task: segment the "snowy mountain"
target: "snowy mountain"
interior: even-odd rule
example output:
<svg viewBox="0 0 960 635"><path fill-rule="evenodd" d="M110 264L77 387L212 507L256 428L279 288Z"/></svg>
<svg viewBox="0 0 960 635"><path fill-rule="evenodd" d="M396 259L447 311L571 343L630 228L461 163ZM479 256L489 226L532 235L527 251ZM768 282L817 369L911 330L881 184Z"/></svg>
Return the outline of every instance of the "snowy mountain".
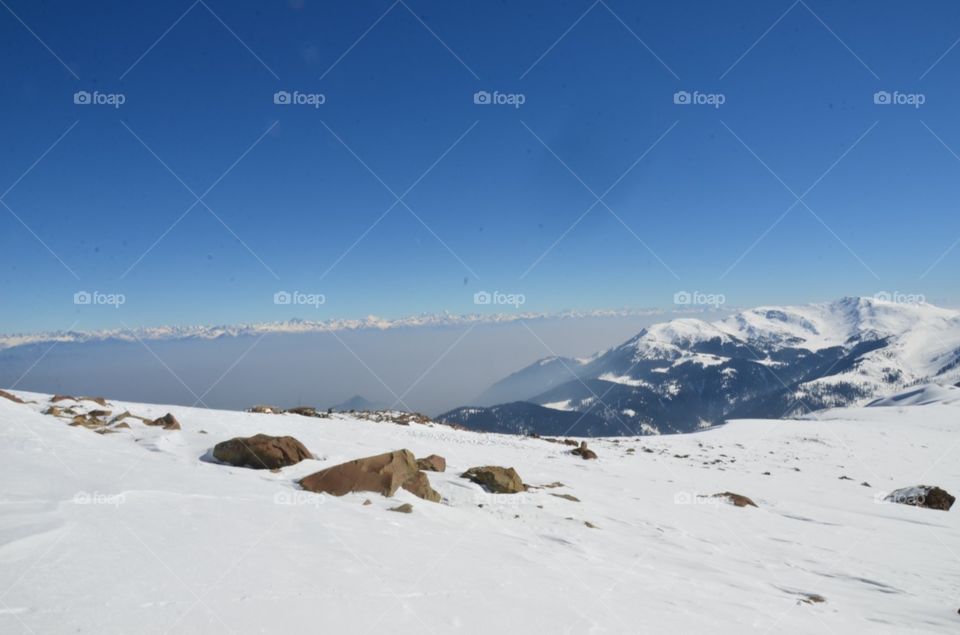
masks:
<svg viewBox="0 0 960 635"><path fill-rule="evenodd" d="M479 324L498 324L545 319L575 319L591 317L616 317L658 315L664 311L653 309L606 309L589 311L525 312L474 314L456 314L449 312L429 313L397 318L384 318L372 315L362 319L305 320L297 318L285 321L230 325L167 326L91 331L61 331L0 335L0 350L39 344L117 341L140 341L208 339L276 334L294 334L370 330L387 330L405 328L468 325Z"/></svg>
<svg viewBox="0 0 960 635"><path fill-rule="evenodd" d="M844 298L835 302L787 307L759 307L714 322L685 318L653 325L625 343L586 360L545 359L511 375L485 392L478 402L485 405L494 394L559 410L587 414L607 421L603 434L642 434L690 431L720 423L730 417L779 418L829 407L859 404L921 382L952 384L960 380L960 313L923 303L907 304L868 298ZM439 417L445 422L471 425L458 409ZM536 421L524 424L533 432L539 431Z"/></svg>
<svg viewBox="0 0 960 635"><path fill-rule="evenodd" d="M925 484L960 491L960 464L956 460L960 407L953 399L929 402L941 388L919 386L928 405L906 405L912 398L894 399L890 406L825 411L803 420L737 420L719 428L686 435L591 440L597 459L584 461L563 444L524 436L478 433L418 420L399 425L334 413L327 418L235 412L112 401L51 401L51 395L15 392L26 404L0 397L0 633L377 633L719 633L956 633L960 625L956 553L960 552L960 513L888 503L889 492ZM446 458L446 471L428 473L440 502L428 502L400 488L391 499L369 491L330 496L302 490L297 480L330 466L402 448ZM234 467L209 459L211 447L234 436L259 434L295 436L315 457L275 470ZM461 476L469 467L512 466L529 488L517 494L493 494ZM166 429L129 417L109 430L70 425L67 407L80 414L128 412L147 421L172 413L180 429ZM757 506L735 507L724 491L747 497ZM389 511L408 502L411 514Z"/></svg>

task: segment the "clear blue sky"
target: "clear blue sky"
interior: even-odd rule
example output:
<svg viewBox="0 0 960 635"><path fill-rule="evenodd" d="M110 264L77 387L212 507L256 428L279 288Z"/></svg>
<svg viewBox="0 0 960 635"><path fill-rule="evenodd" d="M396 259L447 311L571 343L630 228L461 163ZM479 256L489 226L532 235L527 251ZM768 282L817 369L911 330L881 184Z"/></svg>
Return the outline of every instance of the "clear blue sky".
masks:
<svg viewBox="0 0 960 635"><path fill-rule="evenodd" d="M0 332L202 323L474 311L474 291L523 292L528 310L670 305L677 290L723 293L731 304L799 302L885 290L924 294L931 301L956 305L959 246L930 268L960 236L960 118L960 45L960 5L954 2L701 2L552 1L502 2L350 1L100 3L8 1L0 11L2 130L0 236ZM273 305L276 290L323 293L327 301L320 309ZM125 294L124 307L74 306L72 297L79 290ZM121 107L73 103L76 90L124 95ZM674 104L675 91L723 94L723 106ZM274 104L279 90L325 95L322 106ZM478 90L524 95L522 106L473 103ZM924 105L874 104L875 91L924 95ZM601 194L645 154L600 203L576 223ZM405 200L376 222L397 199L379 180ZM806 190L805 199L775 224Z"/></svg>

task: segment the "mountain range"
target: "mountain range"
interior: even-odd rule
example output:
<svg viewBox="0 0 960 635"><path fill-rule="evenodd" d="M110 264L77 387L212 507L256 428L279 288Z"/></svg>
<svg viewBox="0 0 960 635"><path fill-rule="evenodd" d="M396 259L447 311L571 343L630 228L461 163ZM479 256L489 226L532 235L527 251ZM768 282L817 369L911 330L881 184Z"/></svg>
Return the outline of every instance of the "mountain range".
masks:
<svg viewBox="0 0 960 635"><path fill-rule="evenodd" d="M954 384L960 380L960 312L923 303L901 303L874 298L848 297L834 301L800 306L762 307L746 310L714 322L685 317L650 326L620 345L586 358L546 357L496 383L477 397L476 405L457 408L440 416L438 420L490 432L588 436L631 435L689 432L720 424L730 418L785 418L830 407L858 405L920 383Z"/></svg>

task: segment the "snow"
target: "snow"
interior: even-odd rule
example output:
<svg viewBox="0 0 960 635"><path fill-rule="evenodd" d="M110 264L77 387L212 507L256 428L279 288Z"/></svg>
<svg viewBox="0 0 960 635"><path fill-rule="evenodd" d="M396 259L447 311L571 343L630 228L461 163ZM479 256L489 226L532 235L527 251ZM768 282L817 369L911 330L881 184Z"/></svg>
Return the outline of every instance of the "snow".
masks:
<svg viewBox="0 0 960 635"><path fill-rule="evenodd" d="M16 392L37 403L22 405L0 400L0 633L286 633L319 632L473 633L776 632L957 633L960 527L958 508L945 512L882 502L876 494L921 484L937 485L956 495L960 487L960 463L956 459L960 406L952 397L937 402L930 388L922 407L903 397L894 407L849 408L820 412L801 420L743 420L689 435L588 440L600 458L583 462L564 446L539 439L467 432L440 426L363 421L344 414L327 419L112 402L107 408L155 418L171 411L181 422L181 431L165 431L130 422L131 429L104 436L43 414L50 396ZM446 457L448 472L428 475L443 503L424 502L401 490L392 500L368 493L329 498L298 490L294 480L329 465L398 448ZM226 466L200 460L218 440L258 433L294 435L319 457L274 473ZM496 496L457 476L470 466L513 465L529 485L563 482L563 487ZM737 508L708 497L726 490L749 496L759 507ZM401 502L413 503L412 515L386 511ZM802 603L810 593L825 597L824 603ZM572 494L580 503L556 497L551 493Z"/></svg>
<svg viewBox="0 0 960 635"><path fill-rule="evenodd" d="M618 384L636 387L645 386L649 387L652 385L648 382L643 380L631 378L629 375L615 375L612 373L604 373L598 377L599 380Z"/></svg>
<svg viewBox="0 0 960 635"><path fill-rule="evenodd" d="M573 410L571 403L572 400L569 399L567 400L542 404L542 408L543 407L556 410L567 411Z"/></svg>
<svg viewBox="0 0 960 635"><path fill-rule="evenodd" d="M882 407L939 404L951 404L960 402L960 388L953 386L944 386L933 384L927 384L897 394L889 397L875 400L867 404L867 407Z"/></svg>
<svg viewBox="0 0 960 635"><path fill-rule="evenodd" d="M0 335L0 350L41 343L95 342L111 340L128 341L182 340L189 339L209 340L223 337L260 336L270 334L294 334L368 330L387 330L404 328L515 323L513 322L555 319L605 318L662 315L664 311L656 309L602 309L586 311L539 312L521 312L478 314L454 314L447 311L436 313L425 313L392 319L370 315L360 319L307 320L293 319L285 321L230 325L165 326L100 330L96 331L59 331ZM588 363L590 358L574 360L580 364ZM548 363L557 358L548 358L540 363Z"/></svg>

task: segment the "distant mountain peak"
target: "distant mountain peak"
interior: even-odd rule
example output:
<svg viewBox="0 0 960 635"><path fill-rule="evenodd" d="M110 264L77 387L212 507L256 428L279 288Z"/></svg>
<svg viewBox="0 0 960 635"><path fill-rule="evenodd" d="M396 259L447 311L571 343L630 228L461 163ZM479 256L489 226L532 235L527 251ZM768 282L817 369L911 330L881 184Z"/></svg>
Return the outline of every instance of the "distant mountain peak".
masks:
<svg viewBox="0 0 960 635"><path fill-rule="evenodd" d="M651 325L626 342L586 360L544 359L503 379L481 396L484 407L512 401L508 409L470 412L471 421L496 421L501 430L510 426L503 413L522 413L524 429L536 432L538 415L547 427L558 424L557 416L517 405L521 402L590 417L592 434L622 434L624 430L688 432L735 417L781 418L832 406L858 405L920 383L952 384L960 380L960 312L928 304L891 301L881 297L845 297L834 301L794 306L761 306L712 322L686 317ZM470 424L458 419L457 410L446 415L449 422Z"/></svg>

